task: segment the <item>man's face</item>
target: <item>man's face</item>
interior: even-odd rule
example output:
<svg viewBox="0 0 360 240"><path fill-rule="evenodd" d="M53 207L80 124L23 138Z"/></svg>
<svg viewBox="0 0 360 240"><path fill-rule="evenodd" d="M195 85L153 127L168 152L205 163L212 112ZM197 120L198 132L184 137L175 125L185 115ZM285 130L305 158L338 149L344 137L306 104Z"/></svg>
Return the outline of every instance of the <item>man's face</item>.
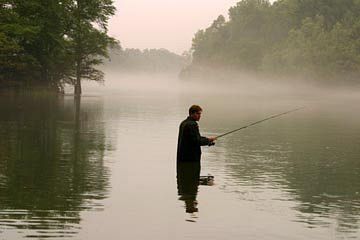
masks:
<svg viewBox="0 0 360 240"><path fill-rule="evenodd" d="M196 121L199 121L201 117L202 111L198 111L200 112L196 112L191 115L192 119Z"/></svg>

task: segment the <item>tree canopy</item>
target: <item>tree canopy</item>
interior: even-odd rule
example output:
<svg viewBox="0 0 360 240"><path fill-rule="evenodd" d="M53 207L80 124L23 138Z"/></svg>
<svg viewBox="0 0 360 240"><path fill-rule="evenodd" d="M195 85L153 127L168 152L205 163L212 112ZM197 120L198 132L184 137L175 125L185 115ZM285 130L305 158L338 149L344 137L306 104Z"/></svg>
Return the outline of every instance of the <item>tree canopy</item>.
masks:
<svg viewBox="0 0 360 240"><path fill-rule="evenodd" d="M40 85L59 90L66 83L75 84L77 91L76 95L81 93L80 79L86 79L99 81L103 80L103 73L94 67L101 63L108 55L107 50L111 45L116 44L115 40L107 35L107 25L109 18L116 12L112 0L65 0L61 1L53 0L44 1L40 0L27 1L23 0L5 0L0 3L0 15L1 19L0 28L0 85Z"/></svg>
<svg viewBox="0 0 360 240"><path fill-rule="evenodd" d="M283 75L292 74L299 74L318 79L337 79L341 76L342 80L349 82L359 81L360 73L360 0L279 0L273 3L267 0L242 0L229 9L229 18L227 22L224 17L220 15L206 30L199 30L194 36L192 45L193 59L192 63L186 70L191 72L202 67L216 66L248 71Z"/></svg>

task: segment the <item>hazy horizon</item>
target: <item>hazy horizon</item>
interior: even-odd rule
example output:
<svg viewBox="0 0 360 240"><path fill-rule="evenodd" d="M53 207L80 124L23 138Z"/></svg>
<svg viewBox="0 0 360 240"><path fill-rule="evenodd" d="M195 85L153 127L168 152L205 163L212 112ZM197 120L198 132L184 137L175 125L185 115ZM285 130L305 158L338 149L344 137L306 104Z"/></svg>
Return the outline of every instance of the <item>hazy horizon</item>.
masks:
<svg viewBox="0 0 360 240"><path fill-rule="evenodd" d="M212 0L214 1L199 0L195 2L188 0L181 1L157 0L152 1L138 0L115 0L114 2L117 9L116 15L111 18L109 24L109 34L121 42L122 47L127 48L137 48L141 49L152 48L165 48L180 55L185 51L190 49L193 36L199 29L203 29L207 27L221 14L228 18L228 9L236 4L240 0Z"/></svg>

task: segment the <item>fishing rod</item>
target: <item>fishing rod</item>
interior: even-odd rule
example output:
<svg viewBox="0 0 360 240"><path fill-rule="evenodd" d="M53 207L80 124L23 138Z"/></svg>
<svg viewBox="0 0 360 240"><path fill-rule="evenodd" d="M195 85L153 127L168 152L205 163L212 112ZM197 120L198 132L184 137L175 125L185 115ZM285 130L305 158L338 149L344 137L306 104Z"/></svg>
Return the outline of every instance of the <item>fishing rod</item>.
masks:
<svg viewBox="0 0 360 240"><path fill-rule="evenodd" d="M305 107L300 107L302 108L297 108L289 111L274 115L271 116L266 118L259 121L257 121L242 127L236 129L225 133L217 136L216 139L223 137L227 135L238 131L249 127L260 123L271 119L276 118L283 115L288 114L292 112L294 112L304 108Z"/></svg>

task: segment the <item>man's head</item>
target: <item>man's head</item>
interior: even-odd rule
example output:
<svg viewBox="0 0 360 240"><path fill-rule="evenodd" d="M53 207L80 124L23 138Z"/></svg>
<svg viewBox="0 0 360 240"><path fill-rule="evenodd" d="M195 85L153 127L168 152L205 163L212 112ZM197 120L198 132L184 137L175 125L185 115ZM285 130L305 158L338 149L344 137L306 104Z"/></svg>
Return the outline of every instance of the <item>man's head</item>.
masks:
<svg viewBox="0 0 360 240"><path fill-rule="evenodd" d="M192 105L189 109L189 115L193 120L198 121L199 121L201 117L202 109L200 106L196 105Z"/></svg>

